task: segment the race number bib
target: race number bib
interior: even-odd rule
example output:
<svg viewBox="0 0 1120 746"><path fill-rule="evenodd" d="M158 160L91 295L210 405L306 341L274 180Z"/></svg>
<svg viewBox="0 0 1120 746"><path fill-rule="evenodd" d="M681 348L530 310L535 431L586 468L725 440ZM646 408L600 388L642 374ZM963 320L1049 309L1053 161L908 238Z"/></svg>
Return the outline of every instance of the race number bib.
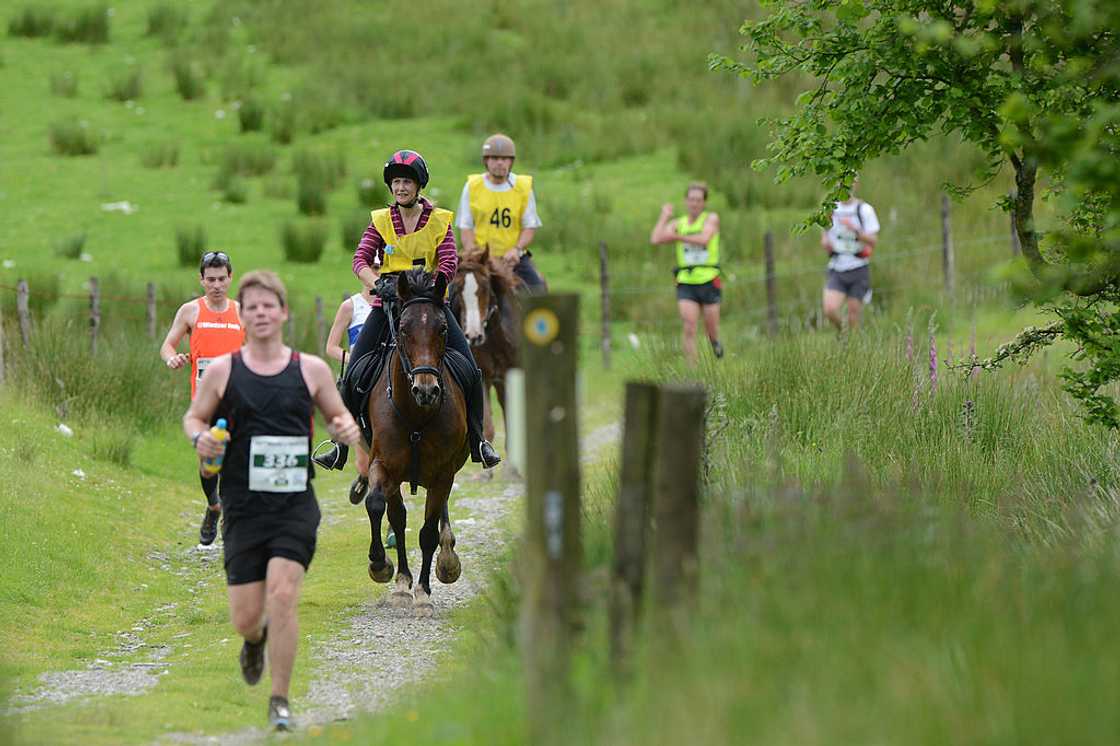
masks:
<svg viewBox="0 0 1120 746"><path fill-rule="evenodd" d="M685 264L689 266L706 265L709 260L708 250L706 246L698 246L685 242L681 242Z"/></svg>
<svg viewBox="0 0 1120 746"><path fill-rule="evenodd" d="M254 491L271 492L301 492L307 490L309 448L307 436L252 436L250 444L249 489Z"/></svg>
<svg viewBox="0 0 1120 746"><path fill-rule="evenodd" d="M200 381L205 370L214 358L198 358L196 362L197 371L196 382Z"/></svg>
<svg viewBox="0 0 1120 746"><path fill-rule="evenodd" d="M842 254L850 254L854 255L860 253L862 246L855 232L844 227L838 227L835 232L833 239L833 249L835 253Z"/></svg>

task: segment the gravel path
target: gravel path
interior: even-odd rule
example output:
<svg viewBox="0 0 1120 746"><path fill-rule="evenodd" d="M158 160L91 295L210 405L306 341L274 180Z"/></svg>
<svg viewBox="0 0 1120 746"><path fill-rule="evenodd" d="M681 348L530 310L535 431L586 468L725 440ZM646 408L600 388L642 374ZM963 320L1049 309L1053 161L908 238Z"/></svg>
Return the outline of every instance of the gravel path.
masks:
<svg viewBox="0 0 1120 746"><path fill-rule="evenodd" d="M432 572L432 598L437 610L431 618L415 619L410 609L396 609L387 604L391 583L375 598L363 604L335 635L314 645L312 655L316 663L308 693L294 702L298 727L306 728L385 709L417 683L429 676L462 630L452 623L453 610L472 601L485 587L485 582L511 540L510 523L523 500L523 482L510 482L499 475L485 497L458 497L452 493L453 525L464 573L453 585L442 585ZM169 734L158 739L157 744L259 744L269 734L263 728L254 727L228 734L202 737L194 734ZM596 429L581 439L582 460L586 463L601 459L604 448L619 439L620 425L616 422ZM413 571L419 573L419 551L415 540L417 528L413 524L408 534L409 558ZM410 499L405 495L410 516L422 512L422 494ZM324 514L325 523L338 517Z"/></svg>

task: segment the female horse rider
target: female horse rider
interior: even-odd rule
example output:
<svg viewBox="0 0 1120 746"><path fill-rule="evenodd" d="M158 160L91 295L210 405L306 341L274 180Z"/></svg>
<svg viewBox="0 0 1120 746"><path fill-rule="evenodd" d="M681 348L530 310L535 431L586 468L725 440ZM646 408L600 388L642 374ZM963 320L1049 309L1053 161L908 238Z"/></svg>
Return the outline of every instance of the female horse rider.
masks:
<svg viewBox="0 0 1120 746"><path fill-rule="evenodd" d="M429 172L424 160L416 151L402 150L395 153L383 168L383 178L395 200L393 206L371 212L371 221L356 249L352 269L367 289L373 290L379 279L385 277L395 278L395 274L422 264L425 270L443 273L450 285L459 262L452 226L453 215L450 211L436 208L419 193L429 182ZM495 449L483 436L483 393L481 376L467 341L453 313L445 306L448 329L447 346L458 351L468 360L475 375L467 389L468 427L472 459L491 469L502 461ZM381 298L374 295L371 310L351 351L351 359L356 361L388 338L388 317L382 306ZM342 468L346 457L344 447L336 446L314 460L325 468Z"/></svg>

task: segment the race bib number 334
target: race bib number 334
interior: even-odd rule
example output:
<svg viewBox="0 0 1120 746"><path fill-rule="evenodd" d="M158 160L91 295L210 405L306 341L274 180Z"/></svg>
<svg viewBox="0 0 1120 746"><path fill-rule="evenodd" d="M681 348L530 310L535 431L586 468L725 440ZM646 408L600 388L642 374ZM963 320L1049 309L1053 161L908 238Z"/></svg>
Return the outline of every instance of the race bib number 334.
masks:
<svg viewBox="0 0 1120 746"><path fill-rule="evenodd" d="M249 490L271 492L301 492L307 489L309 449L307 436L253 436L250 443Z"/></svg>

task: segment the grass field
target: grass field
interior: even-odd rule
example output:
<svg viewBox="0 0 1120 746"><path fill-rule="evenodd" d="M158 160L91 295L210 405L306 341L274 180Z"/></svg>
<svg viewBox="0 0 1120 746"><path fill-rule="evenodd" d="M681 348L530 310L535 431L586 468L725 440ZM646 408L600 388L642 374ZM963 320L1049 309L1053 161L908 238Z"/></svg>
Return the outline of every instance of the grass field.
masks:
<svg viewBox="0 0 1120 746"><path fill-rule="evenodd" d="M145 282L157 283L160 335L180 302L196 294L195 258L200 247L230 251L237 271L274 267L291 287L297 346L314 347L313 299L322 296L328 323L339 296L356 288L349 260L385 157L400 146L420 149L432 167L431 198L453 208L485 134L501 128L518 140L518 171L534 174L543 222L534 257L554 289L582 294L585 426L617 419L623 379L702 380L709 389L712 471L704 485L702 590L685 637L675 649L654 633L643 638L633 685L618 688L606 674L604 593L591 595L573 660L576 701L566 716L565 740L598 743L1115 743L1115 541L1117 486L1114 439L1081 423L1055 377L1071 351L1059 348L1023 368L966 379L943 368L935 391L926 368L931 327L940 359L965 355L974 332L981 356L1041 314L1013 307L997 278L1009 254L1007 217L990 206L1009 186L1001 177L952 209L959 291L953 303L941 291L939 193L943 180L967 181L978 156L956 141L934 141L865 169L862 192L883 222L867 333L842 341L805 327L819 300L823 262L815 230L795 232L821 193L815 184L774 185L748 167L767 141L752 120L784 111L799 85L757 90L705 70L708 51L733 52L738 21L758 9L725 0L694 7L656 2L503 5L436 2L428 9L445 22L418 37L391 33L391 5L325 0L315 12L278 0L187 5L140 1L103 10L79 0L61 0L32 14L30 4L0 10L0 81L6 93L0 124L0 301L10 380L0 391L1 564L0 691L26 693L43 673L83 669L138 635L144 646L111 659L115 665L146 661L168 644L168 673L143 696L95 698L0 718L0 742L147 743L167 732L226 733L256 722L261 698L237 679L219 566L192 552L201 502L177 422L186 404L186 381L163 370L143 329ZM505 567L487 596L465 610L438 681L426 682L389 713L300 734L297 739L363 742L523 743L525 726L516 646L517 574ZM646 243L659 208L694 178L709 179L723 223L726 359L688 370L679 363L669 257ZM370 593L364 565L367 530L364 516L325 527L300 612L310 642L335 630ZM589 577L600 578L610 556L608 517L616 486L611 453L584 482ZM607 373L597 363L599 241L610 250L615 367ZM774 230L783 337L763 337L762 235ZM86 281L101 279L104 323L101 351L88 352ZM32 351L20 349L13 288L21 278L31 285ZM316 485L325 506L343 512L346 477L325 474ZM281 239L288 225L326 237L297 246L314 261L296 261ZM307 689L309 643L297 663L296 703ZM107 17L105 41L63 41L98 31Z"/></svg>

